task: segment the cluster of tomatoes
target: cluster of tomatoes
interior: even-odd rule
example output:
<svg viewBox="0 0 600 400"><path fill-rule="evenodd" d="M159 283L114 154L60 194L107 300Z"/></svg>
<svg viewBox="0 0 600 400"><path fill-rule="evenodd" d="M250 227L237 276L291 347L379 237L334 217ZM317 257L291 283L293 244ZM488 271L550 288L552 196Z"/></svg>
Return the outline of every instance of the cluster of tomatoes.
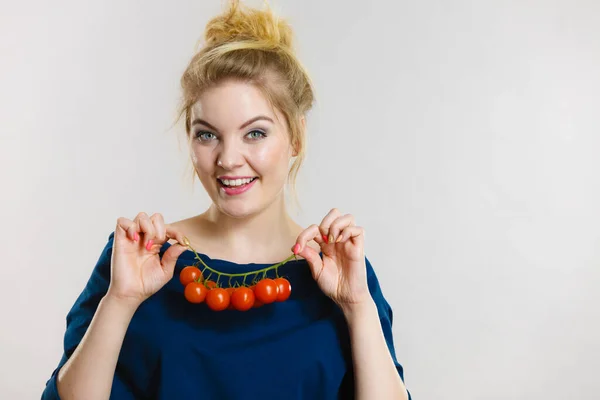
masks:
<svg viewBox="0 0 600 400"><path fill-rule="evenodd" d="M270 279L268 278L262 279L252 286L242 286L235 288L231 287L227 288L218 288L216 281L205 280L200 269L194 266L185 266L180 273L180 281L184 286L184 296L191 303L199 304L205 301L209 308L215 311L221 311L227 309L231 309L241 311L246 311L252 308L257 308L269 303L286 301L289 297L291 293L291 284L287 279L283 278Z"/></svg>

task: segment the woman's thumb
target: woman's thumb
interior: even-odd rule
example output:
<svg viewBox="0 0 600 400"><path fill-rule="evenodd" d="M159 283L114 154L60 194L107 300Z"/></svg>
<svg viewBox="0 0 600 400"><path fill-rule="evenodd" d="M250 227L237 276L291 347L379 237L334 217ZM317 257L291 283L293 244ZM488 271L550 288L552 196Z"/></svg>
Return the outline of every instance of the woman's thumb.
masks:
<svg viewBox="0 0 600 400"><path fill-rule="evenodd" d="M323 262L318 252L309 246L307 245L297 254L299 255L307 260L313 276L316 279L322 269Z"/></svg>
<svg viewBox="0 0 600 400"><path fill-rule="evenodd" d="M177 260L182 253L186 251L187 247L178 243L177 243L170 246L165 252L161 260L161 264L165 272L170 276L172 276Z"/></svg>

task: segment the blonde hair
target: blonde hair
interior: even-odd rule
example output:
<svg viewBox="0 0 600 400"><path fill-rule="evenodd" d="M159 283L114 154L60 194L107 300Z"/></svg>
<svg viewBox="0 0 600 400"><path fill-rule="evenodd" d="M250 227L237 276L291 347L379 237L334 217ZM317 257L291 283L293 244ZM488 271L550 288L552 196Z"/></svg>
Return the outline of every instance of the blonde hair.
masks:
<svg viewBox="0 0 600 400"><path fill-rule="evenodd" d="M190 136L191 108L205 90L226 79L235 79L253 84L262 92L273 107L280 111L283 116L290 135L290 141L296 153L296 157L287 177L294 194L297 175L305 155L306 135L300 119L311 109L314 99L312 84L308 74L295 55L292 42L292 30L289 24L275 15L267 5L266 10L259 10L240 5L239 0L230 0L228 8L220 15L216 16L207 23L204 34L205 45L194 55L181 78L181 85L183 93L178 120L184 115L186 134Z"/></svg>

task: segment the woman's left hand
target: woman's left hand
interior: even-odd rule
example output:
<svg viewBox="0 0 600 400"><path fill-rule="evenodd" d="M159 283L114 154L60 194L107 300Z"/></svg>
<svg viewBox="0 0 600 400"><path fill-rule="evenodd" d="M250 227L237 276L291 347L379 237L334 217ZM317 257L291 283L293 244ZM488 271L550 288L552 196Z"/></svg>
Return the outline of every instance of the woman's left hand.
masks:
<svg viewBox="0 0 600 400"><path fill-rule="evenodd" d="M336 209L332 209L324 218L320 225L312 225L303 231L298 237L292 251L306 259L311 269L313 276L323 293L329 297L345 311L368 302L371 298L367 282L365 257L364 252L364 232L363 228L356 226L353 215L343 215ZM323 259L316 250L307 245L311 239L320 244Z"/></svg>

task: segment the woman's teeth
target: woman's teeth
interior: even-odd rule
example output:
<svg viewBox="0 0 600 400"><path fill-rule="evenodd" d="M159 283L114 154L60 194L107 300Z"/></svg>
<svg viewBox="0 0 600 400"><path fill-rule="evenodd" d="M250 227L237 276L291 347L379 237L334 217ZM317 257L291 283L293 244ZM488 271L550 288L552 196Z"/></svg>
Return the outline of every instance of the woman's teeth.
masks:
<svg viewBox="0 0 600 400"><path fill-rule="evenodd" d="M236 187L237 186L241 186L249 183L255 179L256 178L247 178L245 179L238 179L234 180L220 179L221 183L222 183L226 186Z"/></svg>

